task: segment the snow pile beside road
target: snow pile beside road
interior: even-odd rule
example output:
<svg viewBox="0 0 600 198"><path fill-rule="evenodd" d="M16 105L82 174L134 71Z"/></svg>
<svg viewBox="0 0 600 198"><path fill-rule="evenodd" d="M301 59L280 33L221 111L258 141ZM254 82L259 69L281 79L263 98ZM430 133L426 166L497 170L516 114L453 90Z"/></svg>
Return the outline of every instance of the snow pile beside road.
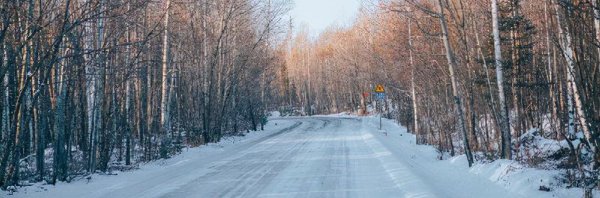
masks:
<svg viewBox="0 0 600 198"><path fill-rule="evenodd" d="M278 111L273 111L268 113L270 119L271 118L278 118L282 117L281 113Z"/></svg>
<svg viewBox="0 0 600 198"><path fill-rule="evenodd" d="M487 179L468 172L466 164L462 169L452 166L448 160L441 161L437 159L438 154L436 149L431 146L425 145L415 145L415 135L408 134L406 128L400 126L390 120L384 119L382 125L384 130L377 130L379 123L379 117L368 117L363 120L368 131L371 132L381 145L391 152L395 159L384 158L381 162L392 170L396 170L391 174L400 176L400 180L406 182L403 177L407 175L409 183L418 184L414 187L411 186L409 192L418 192L425 197L486 197L490 198L499 197L508 197L515 198L523 196L507 190Z"/></svg>
<svg viewBox="0 0 600 198"><path fill-rule="evenodd" d="M575 188L567 188L560 183L561 173L559 170L545 170L525 167L525 166L513 160L497 160L490 163L477 163L471 168L467 168L469 172L486 178L511 191L530 197L583 197L583 189ZM465 167L466 156L462 155L453 158L449 160L452 164L458 168Z"/></svg>
<svg viewBox="0 0 600 198"><path fill-rule="evenodd" d="M356 115L349 112L342 112L340 113L328 115L318 115L315 117L343 117L347 118L352 117L356 117Z"/></svg>
<svg viewBox="0 0 600 198"><path fill-rule="evenodd" d="M426 145L415 145L415 135L407 133L407 129L391 120L383 119L383 126L385 133L379 135L383 142L390 141L401 146L404 150L399 152L406 153L413 153L410 155L405 155L400 157L412 158L416 165L423 169L436 170L437 178L445 180L456 181L456 183L448 182L448 185L461 185L461 178L452 178L452 175L461 175L456 173L469 173L474 176L484 178L509 191L528 198L563 197L583 197L583 189L577 188L567 188L561 180L561 170L553 169L546 170L527 167L519 162L512 160L497 160L489 163L477 162L470 169L468 166L466 156L462 155L457 156L444 160L436 160L438 153L434 147ZM534 129L520 138L528 143L528 149L521 152L532 154L528 157L539 155L549 156L565 147L565 142L549 141L536 135ZM365 118L372 129L377 129L379 122L378 117L369 117ZM484 184L471 183L470 189L485 188ZM595 191L594 196L600 196L600 192ZM454 173L450 174L444 170ZM463 186L457 187L458 188L465 188ZM471 180L466 177L465 180Z"/></svg>
<svg viewBox="0 0 600 198"><path fill-rule="evenodd" d="M292 127L298 123L288 120L271 120L265 127L266 131L260 131L248 133L244 136L236 136L224 137L220 143L212 143L198 147L184 149L182 153L174 156L170 158L141 164L138 170L123 172L117 171L110 175L93 174L89 177L67 183L61 182L55 185L49 185L42 183L38 183L28 186L16 189L17 191L11 196L5 191L0 191L0 197L8 196L16 198L25 197L73 197L72 195L78 195L74 197L101 197L106 194L123 188L127 186L136 187L130 191L133 193L130 197L141 197L158 196L178 187L206 173L207 169L199 168L195 164L201 165L211 163L218 160L222 155L230 155L257 141ZM152 181L148 184L136 184L140 181Z"/></svg>

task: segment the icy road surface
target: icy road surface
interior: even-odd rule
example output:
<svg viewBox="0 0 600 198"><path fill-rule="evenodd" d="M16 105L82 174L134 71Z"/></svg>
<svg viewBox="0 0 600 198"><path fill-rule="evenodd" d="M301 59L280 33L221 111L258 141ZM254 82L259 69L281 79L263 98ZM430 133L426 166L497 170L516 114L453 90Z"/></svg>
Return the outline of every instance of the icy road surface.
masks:
<svg viewBox="0 0 600 198"><path fill-rule="evenodd" d="M435 160L435 152L424 147L414 145L414 136L407 134L403 128L394 125L390 122L385 123L386 132L377 130L377 118L329 117L312 117L310 118L277 118L271 121L272 129L261 136L232 144L226 145L219 149L195 151L191 150L162 164L144 167L137 171L121 173L117 176L96 176L91 182L79 181L69 184L61 184L41 192L18 192L15 197L104 197L108 198L153 197L181 198L186 197L211 198L222 197L404 197L410 198L425 197L459 198L474 197L520 197L486 179L461 171L455 171L455 167Z"/></svg>

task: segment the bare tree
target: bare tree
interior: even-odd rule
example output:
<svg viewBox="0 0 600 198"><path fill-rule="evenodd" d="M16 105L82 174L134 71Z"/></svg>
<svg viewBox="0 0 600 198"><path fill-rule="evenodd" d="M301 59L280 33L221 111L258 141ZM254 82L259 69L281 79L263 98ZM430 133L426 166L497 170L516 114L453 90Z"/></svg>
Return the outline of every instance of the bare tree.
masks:
<svg viewBox="0 0 600 198"><path fill-rule="evenodd" d="M498 17L498 5L497 0L492 0L492 16L493 26L494 48L494 52L496 71L496 78L498 89L498 95L500 106L500 125L502 141L501 145L501 151L503 159L512 159L512 154L510 122L508 115L508 110L506 104L504 84L503 62L502 56L500 35Z"/></svg>

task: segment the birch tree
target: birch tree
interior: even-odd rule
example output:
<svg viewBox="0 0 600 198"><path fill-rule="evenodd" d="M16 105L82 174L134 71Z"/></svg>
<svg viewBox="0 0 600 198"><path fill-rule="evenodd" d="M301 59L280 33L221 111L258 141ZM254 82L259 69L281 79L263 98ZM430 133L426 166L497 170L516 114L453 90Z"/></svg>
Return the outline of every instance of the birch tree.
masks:
<svg viewBox="0 0 600 198"><path fill-rule="evenodd" d="M499 122L501 130L502 137L501 148L501 152L504 159L512 159L512 155L510 123L508 115L508 110L506 104L504 89L504 75L503 70L501 45L500 36L498 17L498 6L497 0L492 0L492 20L493 26L494 48L494 52L496 72L496 78L498 89L498 95L500 106L500 120Z"/></svg>
<svg viewBox="0 0 600 198"><path fill-rule="evenodd" d="M448 67L454 100L455 107L454 108L458 115L458 129L462 132L464 145L469 167L473 165L473 157L471 153L470 147L467 135L463 110L460 94L458 88L458 83L456 79L455 73L455 69L457 65L454 55L453 49L448 38L449 36L446 20L444 12L444 5L441 0L438 0L439 16L442 32L442 38L446 52L446 56L448 63Z"/></svg>
<svg viewBox="0 0 600 198"><path fill-rule="evenodd" d="M161 110L160 119L161 125L167 134L171 130L169 114L169 89L168 84L170 72L169 74L168 54L169 44L168 38L169 40L169 16L170 16L169 12L171 5L170 0L166 0L165 6L164 23L163 41L162 52L162 65L161 70L162 72L161 77L162 75L161 83L162 81L161 90Z"/></svg>

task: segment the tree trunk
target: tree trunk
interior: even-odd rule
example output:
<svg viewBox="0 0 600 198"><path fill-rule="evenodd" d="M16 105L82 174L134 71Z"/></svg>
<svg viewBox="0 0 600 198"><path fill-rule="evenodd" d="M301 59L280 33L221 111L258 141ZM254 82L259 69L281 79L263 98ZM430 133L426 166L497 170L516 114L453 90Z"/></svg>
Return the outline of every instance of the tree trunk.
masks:
<svg viewBox="0 0 600 198"><path fill-rule="evenodd" d="M560 137L558 131L560 127L558 116L558 110L556 98L555 93L558 81L555 79L552 64L552 57L550 56L551 52L550 33L550 21L548 17L548 1L544 1L544 14L546 33L546 37L547 69L546 67L547 72L547 76L549 83L549 89L548 93L551 100L551 109L552 107L551 116L551 122L550 122L552 130L557 133L556 138Z"/></svg>
<svg viewBox="0 0 600 198"><path fill-rule="evenodd" d="M67 89L67 83L64 83L63 79L64 77L64 68L61 66L56 66L61 68L57 69L58 73L57 75L62 76L58 80L59 83L57 87L59 96L57 97L54 124L54 131L56 135L54 143L54 159L53 168L54 172L52 180L52 183L56 183L56 180L64 181L66 178L66 170L63 169L63 164L67 163L63 157L65 155L65 151L64 147L66 114L65 109L66 105Z"/></svg>
<svg viewBox="0 0 600 198"><path fill-rule="evenodd" d="M600 44L599 46L600 40L600 8L598 4L598 0L591 0L593 8L594 15L594 19L595 35L596 40L597 44L596 42L598 57L598 61L600 62Z"/></svg>
<svg viewBox="0 0 600 198"><path fill-rule="evenodd" d="M496 77L498 89L499 96L500 110L500 125L502 141L501 146L502 158L507 159L512 159L512 153L510 125L504 90L503 68L502 61L502 57L500 35L498 20L498 11L497 0L492 0L492 14L493 26L494 48L494 52L496 68Z"/></svg>
<svg viewBox="0 0 600 198"><path fill-rule="evenodd" d="M15 152L16 137L17 139L16 122L17 121L14 117L16 105L16 95L18 84L17 86L16 80L17 72L16 67L15 52L14 48L9 46L6 50L6 61L7 75L4 79L7 84L6 89L6 108L7 113L4 115L8 122L6 124L6 143L3 149L3 155L0 161L0 188L5 189L10 183L10 177L7 178L7 175L10 175L10 171L7 171L8 163L12 154L13 156Z"/></svg>
<svg viewBox="0 0 600 198"><path fill-rule="evenodd" d="M169 104L169 91L168 82L169 78L168 61L168 54L169 44L168 40L169 34L169 20L170 0L166 0L164 23L163 45L162 52L162 76L161 97L162 95L161 102L161 112L160 116L161 126L165 133L168 133L170 130Z"/></svg>
<svg viewBox="0 0 600 198"><path fill-rule="evenodd" d="M413 114L413 119L414 131L413 131L416 136L416 141L418 145L420 143L421 135L419 131L418 111L417 100L416 91L415 78L415 74L416 66L414 65L413 52L412 30L411 28L412 24L412 19L409 19L408 28L409 50L409 60L411 71L411 94L412 98Z"/></svg>
<svg viewBox="0 0 600 198"><path fill-rule="evenodd" d="M444 7L442 3L442 0L438 0L439 10L439 17L441 25L442 33L442 37L446 51L446 55L448 63L449 70L453 93L455 108L458 114L459 129L461 132L463 137L463 141L465 148L465 153L467 157L469 167L471 167L474 162L469 143L467 131L466 130L464 114L461 99L458 88L458 83L456 79L455 73L455 69L457 66L453 51L448 37L449 35L446 21L444 13Z"/></svg>

